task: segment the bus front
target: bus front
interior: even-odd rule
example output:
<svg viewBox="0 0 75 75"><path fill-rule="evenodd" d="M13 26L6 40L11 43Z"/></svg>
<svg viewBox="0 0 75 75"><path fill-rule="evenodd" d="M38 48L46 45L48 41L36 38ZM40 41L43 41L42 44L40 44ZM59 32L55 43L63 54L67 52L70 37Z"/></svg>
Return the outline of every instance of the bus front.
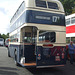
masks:
<svg viewBox="0 0 75 75"><path fill-rule="evenodd" d="M38 68L49 67L64 66L65 63L66 65L66 56L65 58L66 52L65 54L66 46L66 32L65 19L65 15L63 7L61 3L57 0L33 0L33 3L31 0L27 2L29 2L26 7L27 8L26 11L26 25L29 26L33 26L37 27L38 31L37 29L37 34L36 38L37 37L36 43L35 47L36 46L35 50L36 60L36 67Z"/></svg>

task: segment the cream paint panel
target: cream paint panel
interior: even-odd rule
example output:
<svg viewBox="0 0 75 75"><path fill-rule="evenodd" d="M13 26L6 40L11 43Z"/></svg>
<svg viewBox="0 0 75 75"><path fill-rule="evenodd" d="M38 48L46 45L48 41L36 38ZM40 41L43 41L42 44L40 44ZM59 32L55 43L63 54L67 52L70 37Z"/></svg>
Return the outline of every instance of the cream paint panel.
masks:
<svg viewBox="0 0 75 75"><path fill-rule="evenodd" d="M66 27L64 26L60 26L52 25L48 25L44 24L46 25L42 24L38 24L30 23L26 23L28 24L23 24L25 25L21 26L21 28L25 26L34 26L38 28L40 30L45 30L58 31L66 31Z"/></svg>
<svg viewBox="0 0 75 75"><path fill-rule="evenodd" d="M70 34L66 34L66 37L75 37L75 33L68 33Z"/></svg>
<svg viewBox="0 0 75 75"><path fill-rule="evenodd" d="M19 45L22 43L16 42L11 42L8 44Z"/></svg>
<svg viewBox="0 0 75 75"><path fill-rule="evenodd" d="M66 46L66 43L57 43L59 44L55 43L43 43L39 44L38 42L37 46L43 46L43 44L53 44L53 48L55 46Z"/></svg>
<svg viewBox="0 0 75 75"><path fill-rule="evenodd" d="M56 43L66 43L66 32L56 32Z"/></svg>
<svg viewBox="0 0 75 75"><path fill-rule="evenodd" d="M61 12L64 12L63 6L60 1L57 0L42 0L43 1L53 2L58 4L59 10L56 10L56 11L61 11ZM27 0L25 2L26 7L32 7L35 8L36 7L36 8L39 8L39 7L36 7L35 0ZM43 9L49 9L49 8L43 8ZM55 10L54 8L53 10ZM52 10L52 9L51 9Z"/></svg>
<svg viewBox="0 0 75 75"><path fill-rule="evenodd" d="M17 33L19 31L16 30L12 32L8 35L11 36Z"/></svg>
<svg viewBox="0 0 75 75"><path fill-rule="evenodd" d="M50 43L53 44L53 48L55 46L66 46L66 43L62 43L64 44L60 43L56 44L58 43ZM10 44L18 45L22 45L24 43L13 42L11 43L10 41ZM43 44L51 44L49 43L40 43L42 44L37 43L37 46L43 46Z"/></svg>

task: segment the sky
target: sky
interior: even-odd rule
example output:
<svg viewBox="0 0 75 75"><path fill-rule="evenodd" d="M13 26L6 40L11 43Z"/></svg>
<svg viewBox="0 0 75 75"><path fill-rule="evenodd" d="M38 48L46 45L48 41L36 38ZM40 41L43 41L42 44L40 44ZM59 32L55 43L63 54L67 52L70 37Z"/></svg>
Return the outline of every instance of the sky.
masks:
<svg viewBox="0 0 75 75"><path fill-rule="evenodd" d="M12 17L22 2L24 0L0 0L0 34L6 34L10 32L10 21Z"/></svg>

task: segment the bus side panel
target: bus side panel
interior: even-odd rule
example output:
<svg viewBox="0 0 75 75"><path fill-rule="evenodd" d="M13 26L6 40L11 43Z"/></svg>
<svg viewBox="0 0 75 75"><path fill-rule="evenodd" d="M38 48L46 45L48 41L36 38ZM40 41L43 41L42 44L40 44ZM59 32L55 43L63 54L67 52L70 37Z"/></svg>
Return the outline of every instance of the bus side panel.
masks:
<svg viewBox="0 0 75 75"><path fill-rule="evenodd" d="M54 48L44 48L40 46L37 47L37 56L36 56L36 60L37 60L37 66L48 66L48 65L63 65L66 64L66 53L65 52L63 53L63 47L61 47L59 46L59 47L54 47ZM63 54L62 53L63 53Z"/></svg>
<svg viewBox="0 0 75 75"><path fill-rule="evenodd" d="M10 56L14 58L15 56L15 51L17 51L17 62L21 61L20 60L19 57L20 45L12 45L12 44L9 46Z"/></svg>

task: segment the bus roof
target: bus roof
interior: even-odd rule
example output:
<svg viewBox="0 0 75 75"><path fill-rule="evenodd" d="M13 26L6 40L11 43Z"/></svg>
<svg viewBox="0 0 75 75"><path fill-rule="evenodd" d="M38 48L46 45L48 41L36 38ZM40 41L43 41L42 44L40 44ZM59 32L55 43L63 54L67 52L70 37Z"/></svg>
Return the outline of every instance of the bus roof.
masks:
<svg viewBox="0 0 75 75"><path fill-rule="evenodd" d="M68 19L72 17L75 17L75 13L70 15L65 16L66 19Z"/></svg>
<svg viewBox="0 0 75 75"><path fill-rule="evenodd" d="M64 12L63 6L59 0L37 0L38 1L43 1L52 2L57 4L59 8L59 11ZM26 0L28 1L25 0L26 3L26 7L36 7L36 3L35 2L36 0ZM33 1L33 2L32 3L32 1Z"/></svg>

